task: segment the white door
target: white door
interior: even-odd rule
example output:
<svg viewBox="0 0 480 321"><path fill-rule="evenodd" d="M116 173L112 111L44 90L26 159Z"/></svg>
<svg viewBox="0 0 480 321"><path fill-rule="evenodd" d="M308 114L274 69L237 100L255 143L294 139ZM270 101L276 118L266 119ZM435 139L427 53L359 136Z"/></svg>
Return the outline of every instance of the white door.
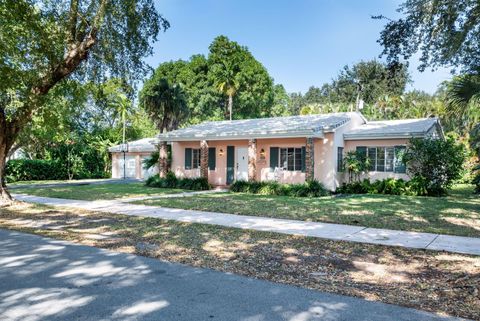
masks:
<svg viewBox="0 0 480 321"><path fill-rule="evenodd" d="M124 160L123 155L121 155L118 162L118 169L119 177L122 178L135 178L136 176L136 161L135 156L126 156L125 159L125 170L124 167Z"/></svg>
<svg viewBox="0 0 480 321"><path fill-rule="evenodd" d="M247 148L241 147L236 149L236 180L242 180L247 181L248 179L248 152Z"/></svg>

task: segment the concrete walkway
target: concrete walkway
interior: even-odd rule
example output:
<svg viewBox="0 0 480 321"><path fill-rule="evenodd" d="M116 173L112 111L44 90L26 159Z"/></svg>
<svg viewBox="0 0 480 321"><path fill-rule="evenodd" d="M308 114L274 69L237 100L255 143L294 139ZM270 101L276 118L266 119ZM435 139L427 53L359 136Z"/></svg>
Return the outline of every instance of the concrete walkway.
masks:
<svg viewBox="0 0 480 321"><path fill-rule="evenodd" d="M17 200L54 206L63 206L82 209L138 216L153 217L163 219L185 222L209 224L237 228L322 238L326 239L358 242L419 249L436 250L475 255L480 255L480 238L465 237L426 233L410 232L394 230L370 228L360 226L356 226L282 219L229 214L178 209L123 203L117 200L109 201L84 201L41 197L22 194L13 195Z"/></svg>
<svg viewBox="0 0 480 321"><path fill-rule="evenodd" d="M191 267L133 255L114 252L17 232L0 230L0 320L7 321L27 320L31 321L52 320L136 320L203 321L207 320L228 321L272 321L277 320L300 321L323 320L330 321L343 320L358 321L362 320L381 321L387 320L408 321L425 321L457 320L413 309L350 297L326 293L209 270Z"/></svg>

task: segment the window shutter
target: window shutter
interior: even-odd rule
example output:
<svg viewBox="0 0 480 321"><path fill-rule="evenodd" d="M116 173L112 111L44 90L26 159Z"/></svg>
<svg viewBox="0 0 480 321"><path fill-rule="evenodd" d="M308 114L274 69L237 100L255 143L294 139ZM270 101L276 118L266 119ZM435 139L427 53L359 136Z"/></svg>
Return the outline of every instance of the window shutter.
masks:
<svg viewBox="0 0 480 321"><path fill-rule="evenodd" d="M343 172L344 170L343 157L343 153L344 147L338 147L337 150L337 172Z"/></svg>
<svg viewBox="0 0 480 321"><path fill-rule="evenodd" d="M302 159L301 172L305 173L306 171L306 148L304 145L301 150Z"/></svg>
<svg viewBox="0 0 480 321"><path fill-rule="evenodd" d="M208 166L210 170L215 170L216 166L216 148L214 147L212 147L208 149Z"/></svg>
<svg viewBox="0 0 480 321"><path fill-rule="evenodd" d="M277 147L270 147L270 168L275 169L277 166L278 168L279 152L279 148Z"/></svg>
<svg viewBox="0 0 480 321"><path fill-rule="evenodd" d="M191 169L192 167L192 148L185 148L185 169Z"/></svg>
<svg viewBox="0 0 480 321"><path fill-rule="evenodd" d="M406 173L406 166L404 162L403 161L403 155L405 151L406 147L404 146L395 146L394 149L394 172L397 173Z"/></svg>

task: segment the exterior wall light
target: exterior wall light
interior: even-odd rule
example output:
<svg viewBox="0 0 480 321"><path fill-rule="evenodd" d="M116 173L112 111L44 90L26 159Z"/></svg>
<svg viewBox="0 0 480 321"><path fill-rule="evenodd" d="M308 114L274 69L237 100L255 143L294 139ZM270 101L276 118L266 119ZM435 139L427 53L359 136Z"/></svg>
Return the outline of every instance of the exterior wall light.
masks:
<svg viewBox="0 0 480 321"><path fill-rule="evenodd" d="M262 148L260 152L260 156L263 160L265 158L266 154L264 149Z"/></svg>
<svg viewBox="0 0 480 321"><path fill-rule="evenodd" d="M223 156L224 154L224 153L223 149L220 149L219 152L219 156Z"/></svg>

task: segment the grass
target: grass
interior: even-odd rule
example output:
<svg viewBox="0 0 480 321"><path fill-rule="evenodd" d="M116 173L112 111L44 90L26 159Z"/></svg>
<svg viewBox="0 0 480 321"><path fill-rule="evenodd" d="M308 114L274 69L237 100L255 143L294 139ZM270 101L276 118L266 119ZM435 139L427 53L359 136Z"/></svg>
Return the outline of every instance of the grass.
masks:
<svg viewBox="0 0 480 321"><path fill-rule="evenodd" d="M34 180L32 181L20 181L12 183L9 183L8 186L19 186L28 185L47 184L57 184L74 183L78 183L84 181L82 180ZM103 179L98 179L101 180Z"/></svg>
<svg viewBox="0 0 480 321"><path fill-rule="evenodd" d="M139 201L143 204L175 208L201 210L237 214L311 221L327 222L381 228L480 237L480 197L473 194L473 187L469 185L456 185L448 197L419 197L384 195L355 195L339 197L302 198L275 196L266 196L236 193L210 194L199 195L187 198L173 198Z"/></svg>
<svg viewBox="0 0 480 321"><path fill-rule="evenodd" d="M72 186L66 186L43 188L17 188L12 190L12 193L22 193L45 197L85 200L108 200L120 198L134 197L178 193L184 191L180 189L154 188L145 186L144 183L138 182L134 182L132 183L112 183Z"/></svg>
<svg viewBox="0 0 480 321"><path fill-rule="evenodd" d="M20 203L0 210L0 227L62 239L121 252L132 253L195 266L209 268L307 288L374 300L472 319L480 320L479 298L480 274L480 257L439 252L326 240L264 232L221 227L211 225L183 223L150 218L63 209Z"/></svg>

